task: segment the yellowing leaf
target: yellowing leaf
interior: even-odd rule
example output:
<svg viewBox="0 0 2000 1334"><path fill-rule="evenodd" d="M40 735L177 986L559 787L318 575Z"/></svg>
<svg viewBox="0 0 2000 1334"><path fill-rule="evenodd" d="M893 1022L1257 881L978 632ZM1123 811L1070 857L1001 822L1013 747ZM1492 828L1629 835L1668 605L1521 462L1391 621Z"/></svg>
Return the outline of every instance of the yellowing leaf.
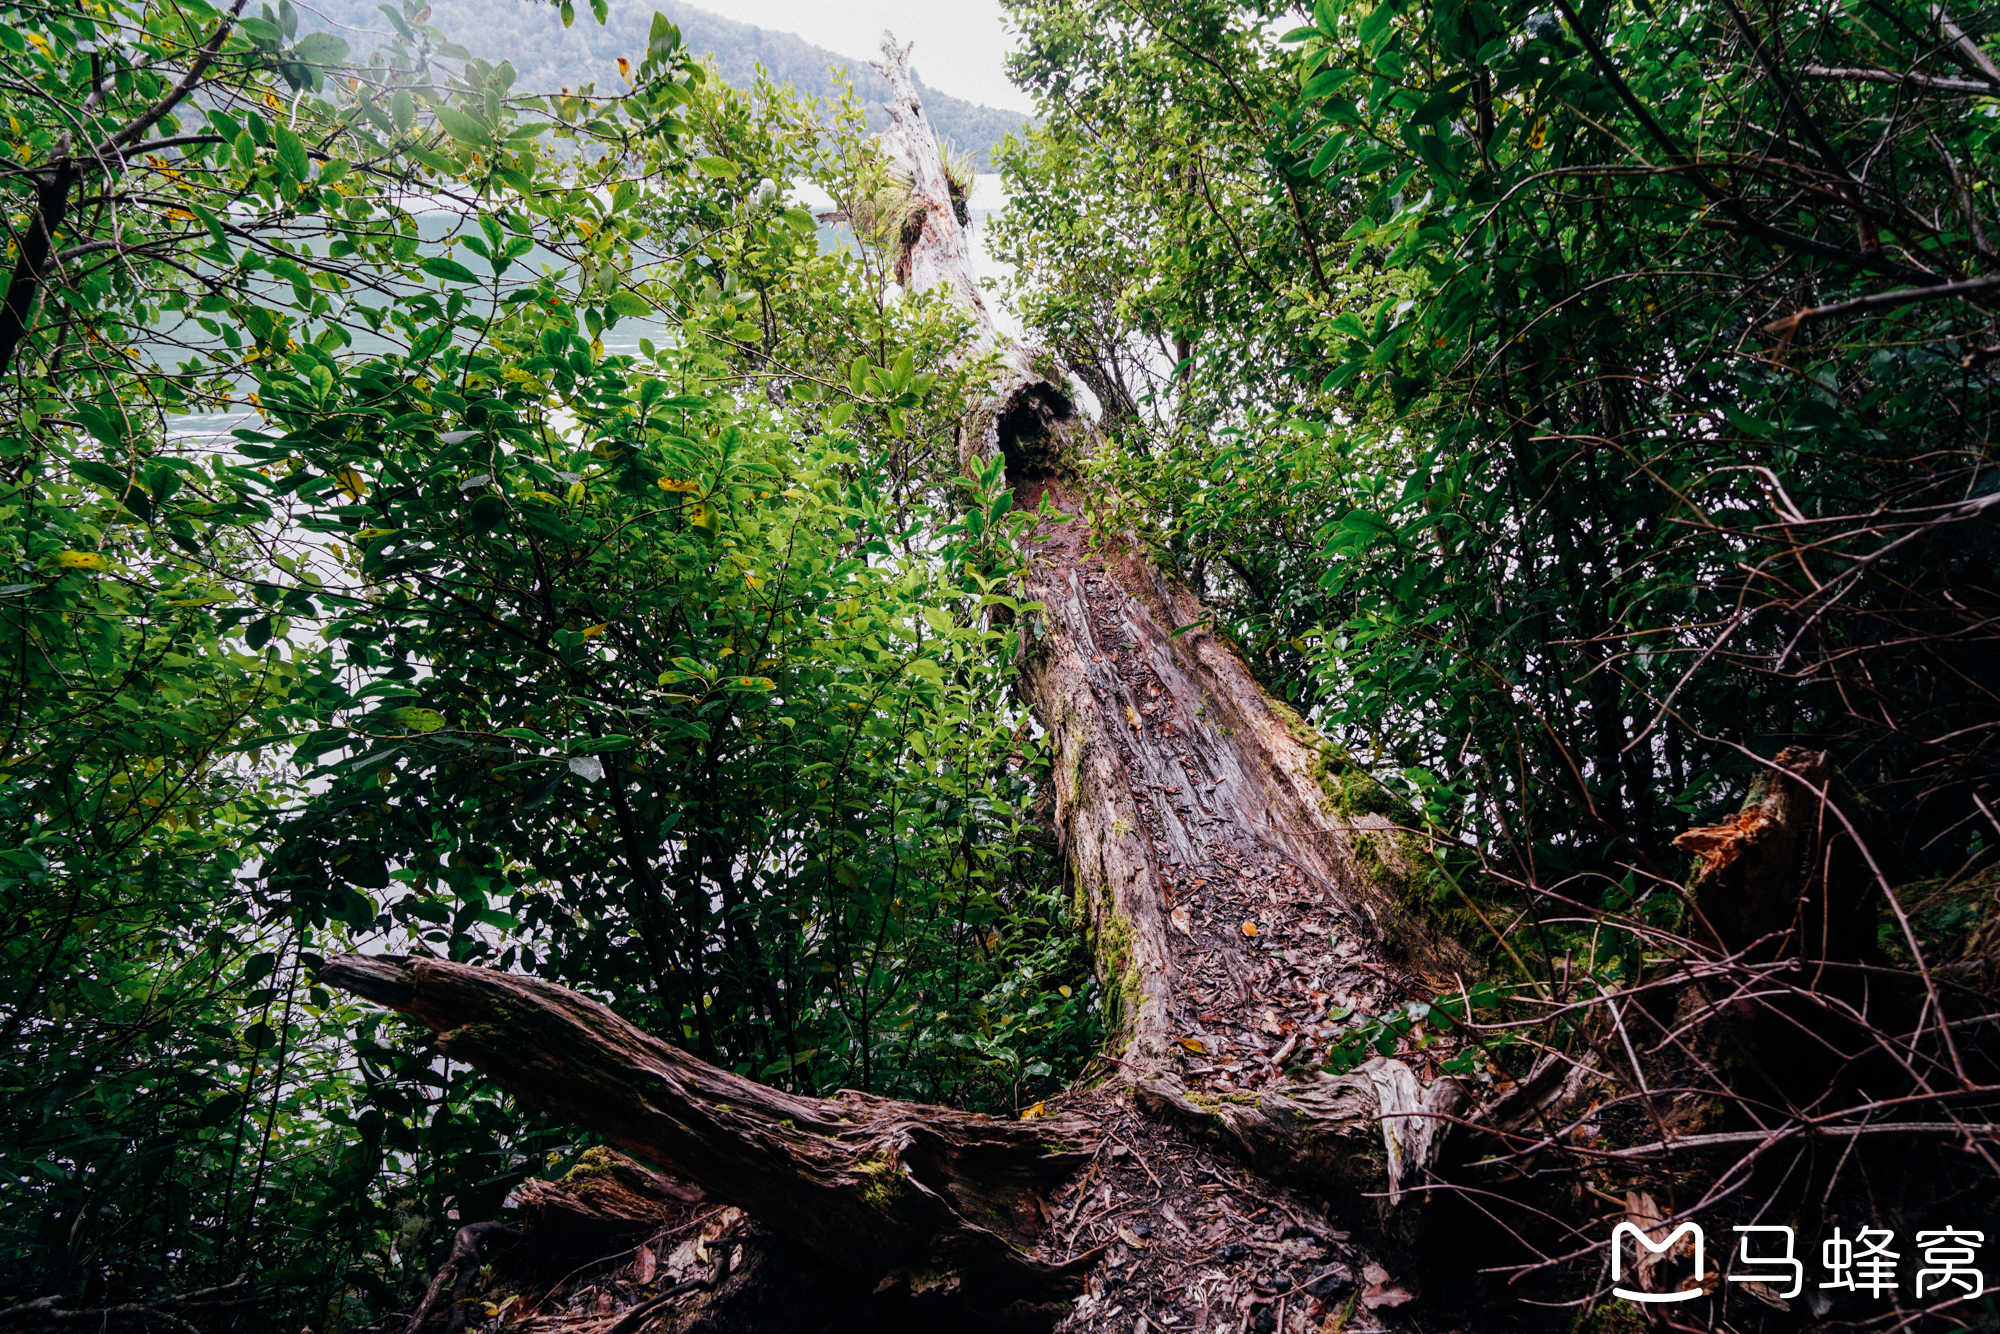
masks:
<svg viewBox="0 0 2000 1334"><path fill-rule="evenodd" d="M720 532L721 518L718 509L703 502L697 502L689 508L688 523L711 537Z"/></svg>
<svg viewBox="0 0 2000 1334"><path fill-rule="evenodd" d="M349 465L343 465L335 471L335 478L341 490L351 499L359 500L368 490L367 481L363 474Z"/></svg>
<svg viewBox="0 0 2000 1334"><path fill-rule="evenodd" d="M1130 725L1135 731L1141 729L1141 720L1135 709L1129 703L1126 707L1126 711Z"/></svg>
<svg viewBox="0 0 2000 1334"><path fill-rule="evenodd" d="M1192 1037L1182 1037L1177 1040L1190 1053L1198 1055L1205 1055L1206 1051L1204 1045L1199 1039Z"/></svg>
<svg viewBox="0 0 2000 1334"><path fill-rule="evenodd" d="M374 527L366 527L359 530L356 535L357 539L364 543L371 542L379 538L391 535L401 530L396 530Z"/></svg>
<svg viewBox="0 0 2000 1334"><path fill-rule="evenodd" d="M582 637L586 640L602 637L608 628L608 623L601 623L585 627L582 632Z"/></svg>
<svg viewBox="0 0 2000 1334"><path fill-rule="evenodd" d="M416 732L427 733L441 729L446 724L443 717L437 710L415 707L402 707L387 712L384 716L387 720Z"/></svg>
<svg viewBox="0 0 2000 1334"><path fill-rule="evenodd" d="M1246 921L1242 923L1241 930L1246 937L1255 938L1259 933L1257 925L1254 921Z"/></svg>
<svg viewBox="0 0 2000 1334"><path fill-rule="evenodd" d="M628 85L632 83L628 59L622 56L615 59L621 77Z"/></svg>
<svg viewBox="0 0 2000 1334"><path fill-rule="evenodd" d="M109 568L109 561L99 553L68 550L55 553L46 559L46 563L58 569L71 570L102 570Z"/></svg>
<svg viewBox="0 0 2000 1334"><path fill-rule="evenodd" d="M700 490L699 482L684 481L668 477L663 477L658 480L657 485L660 489L670 492L693 493Z"/></svg>

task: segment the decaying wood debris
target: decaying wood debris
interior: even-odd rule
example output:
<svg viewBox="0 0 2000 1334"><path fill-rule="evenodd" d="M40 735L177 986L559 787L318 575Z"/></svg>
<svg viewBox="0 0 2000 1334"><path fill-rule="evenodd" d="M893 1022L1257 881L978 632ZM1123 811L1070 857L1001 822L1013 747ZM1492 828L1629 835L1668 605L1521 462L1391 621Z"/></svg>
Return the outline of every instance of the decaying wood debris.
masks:
<svg viewBox="0 0 2000 1334"><path fill-rule="evenodd" d="M965 422L960 453L968 466L1004 456L1018 510L1040 513L1022 593L1045 609L1027 622L1020 681L1053 746L1057 820L1069 869L1120 1024L1100 1078L1011 1121L863 1095L797 1097L705 1064L560 986L435 960L355 956L329 962L321 979L412 1015L436 1031L442 1050L486 1072L523 1103L593 1131L658 1172L599 1150L563 1183L530 1182L515 1195L522 1236L480 1292L464 1279L486 1234L469 1233L410 1327L588 1331L938 1328L1225 1331L1371 1330L1424 1319L1423 1267L1413 1251L1442 1152L1453 1140L1513 1159L1604 1138L1588 1109L1605 1102L1660 1141L1712 1118L1710 1101L1655 1094L1635 1055L1631 1093L1607 1028L1602 1063L1549 1057L1487 1098L1439 1068L1457 1038L1411 1033L1397 1051L1335 1076L1321 1068L1340 1007L1372 1013L1461 994L1477 980L1471 955L1412 906L1404 884L1424 854L1358 792L1365 779L1257 682L1190 589L1101 522L1074 466L1096 441L1053 360L998 333L971 274L969 245L901 49L884 43L893 94L888 142L910 179L914 212L897 274L914 290L944 292L973 323L967 354L995 367L989 394ZM1866 886L1849 875L1805 908L1799 870L1842 837L1825 831L1825 757L1789 756L1731 825L1685 836L1707 863L1691 890L1717 950L1742 952L1774 939L1804 958L1858 959ZM1654 1198L1605 1173L1574 1187L1601 1220L1668 1221ZM1678 990L1685 1008L1723 1005L1697 978Z"/></svg>

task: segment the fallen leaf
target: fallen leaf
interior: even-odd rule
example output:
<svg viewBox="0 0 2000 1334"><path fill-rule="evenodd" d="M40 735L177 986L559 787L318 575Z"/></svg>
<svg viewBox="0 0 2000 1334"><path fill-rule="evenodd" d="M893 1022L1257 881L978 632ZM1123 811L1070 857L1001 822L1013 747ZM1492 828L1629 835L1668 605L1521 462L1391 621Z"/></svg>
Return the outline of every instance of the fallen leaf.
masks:
<svg viewBox="0 0 2000 1334"><path fill-rule="evenodd" d="M639 1248L635 1269L634 1280L636 1284L643 1286L651 1282L656 1271L657 1260L651 1245L644 1245Z"/></svg>
<svg viewBox="0 0 2000 1334"><path fill-rule="evenodd" d="M1360 1299L1363 1306L1371 1311L1383 1307L1396 1307L1413 1300L1413 1296L1399 1286L1392 1285L1389 1274L1378 1264L1370 1263L1363 1268L1363 1278L1367 1286L1362 1293Z"/></svg>
<svg viewBox="0 0 2000 1334"><path fill-rule="evenodd" d="M1247 937L1253 938L1257 937L1259 933L1257 925L1254 921L1245 921L1241 927L1243 934Z"/></svg>
<svg viewBox="0 0 2000 1334"><path fill-rule="evenodd" d="M1119 1237L1129 1246L1135 1249L1145 1249L1149 1244L1123 1225L1119 1225L1117 1229Z"/></svg>
<svg viewBox="0 0 2000 1334"><path fill-rule="evenodd" d="M1170 920L1173 926L1184 935L1191 935L1191 918L1185 906L1177 906L1170 911Z"/></svg>
<svg viewBox="0 0 2000 1334"><path fill-rule="evenodd" d="M1371 1287L1362 1294L1361 1302L1364 1307L1371 1311L1384 1307L1396 1307L1414 1299L1412 1295L1397 1285L1387 1287Z"/></svg>
<svg viewBox="0 0 2000 1334"><path fill-rule="evenodd" d="M1191 1037L1183 1037L1178 1040L1183 1047L1190 1052L1197 1055L1206 1055L1206 1049L1199 1039Z"/></svg>

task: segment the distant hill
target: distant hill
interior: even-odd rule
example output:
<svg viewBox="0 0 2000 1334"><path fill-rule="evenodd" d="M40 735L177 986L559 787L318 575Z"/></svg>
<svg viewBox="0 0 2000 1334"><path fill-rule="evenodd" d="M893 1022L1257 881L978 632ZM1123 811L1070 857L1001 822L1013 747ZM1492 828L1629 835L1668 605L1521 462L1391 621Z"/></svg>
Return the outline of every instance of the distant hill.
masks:
<svg viewBox="0 0 2000 1334"><path fill-rule="evenodd" d="M566 30L553 6L536 0L432 0L431 23L477 56L495 63L509 59L519 73L516 89L540 92L594 82L601 88L619 88L616 57L635 59L644 52L652 14L656 9L678 26L689 50L713 53L720 74L733 85L748 87L760 62L773 78L806 93L831 99L836 88L828 67L844 67L870 113L870 127L879 130L889 122L880 105L889 97L887 83L865 61L850 59L788 34L730 20L675 0L612 0L609 22L600 27L580 2L575 24ZM1029 119L1022 113L982 106L930 88L917 78L927 114L940 136L960 150L977 151L979 170L990 170L990 148ZM371 0L301 0L308 27L316 11L361 51L367 46L351 29L387 33L387 23Z"/></svg>

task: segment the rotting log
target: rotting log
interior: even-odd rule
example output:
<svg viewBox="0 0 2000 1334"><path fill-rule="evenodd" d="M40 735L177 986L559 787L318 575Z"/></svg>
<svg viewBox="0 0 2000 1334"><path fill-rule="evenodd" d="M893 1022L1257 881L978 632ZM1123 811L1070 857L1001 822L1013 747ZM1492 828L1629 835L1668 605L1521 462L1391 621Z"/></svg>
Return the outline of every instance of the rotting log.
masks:
<svg viewBox="0 0 2000 1334"><path fill-rule="evenodd" d="M1840 775L1829 753L1788 746L1755 775L1738 813L1723 824L1688 830L1674 840L1676 846L1701 858L1687 888L1698 925L1712 945L1725 953L1854 963L1875 954L1876 885L1855 834L1867 838L1877 814Z"/></svg>
<svg viewBox="0 0 2000 1334"><path fill-rule="evenodd" d="M1704 945L1753 969L1783 962L1801 970L1777 975L1783 985L1746 986L1746 975L1691 984L1679 1001L1680 1016L1713 1019L1700 1025L1700 1044L1745 1085L1785 1105L1817 1106L1842 1087L1851 1094L1896 1078L1869 1032L1874 1023L1897 1028L1916 1019L1911 988L1848 966L1878 961L1876 922L1882 896L1863 848L1879 832L1880 814L1844 779L1828 752L1787 746L1754 775L1737 813L1721 824L1688 830L1673 841L1699 859L1685 889L1696 931Z"/></svg>
<svg viewBox="0 0 2000 1334"><path fill-rule="evenodd" d="M435 1032L440 1050L485 1072L524 1105L594 1131L621 1148L805 1243L829 1259L880 1274L922 1266L954 1276L968 1296L996 1300L1073 1295L1089 1260L1051 1263L1037 1251L1044 1193L1088 1160L1096 1144L1089 1124L1066 1117L1016 1122L845 1091L828 1100L795 1096L715 1067L637 1029L594 1000L541 980L432 959L380 955L339 957L323 965L321 980L412 1016Z"/></svg>

